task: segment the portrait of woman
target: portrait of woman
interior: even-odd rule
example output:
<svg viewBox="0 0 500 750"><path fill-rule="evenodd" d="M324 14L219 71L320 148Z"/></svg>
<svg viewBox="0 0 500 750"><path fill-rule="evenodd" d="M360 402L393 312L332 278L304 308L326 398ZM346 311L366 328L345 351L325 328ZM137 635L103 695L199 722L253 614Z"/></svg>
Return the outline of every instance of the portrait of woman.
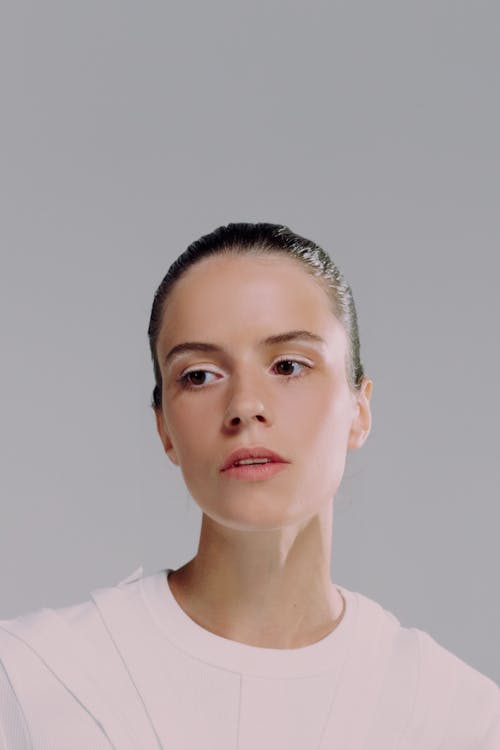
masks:
<svg viewBox="0 0 500 750"><path fill-rule="evenodd" d="M0 622L0 750L118 749L317 750L498 750L500 746L500 690L496 683L418 627L403 627L396 615L368 596L331 579L334 500L343 477L348 453L363 449L372 428L371 397L376 385L363 366L357 313L352 290L328 250L281 223L232 223L223 225L193 241L170 266L154 295L148 329L154 376L152 410L161 447L203 514L197 552L186 564L145 575L141 566L115 585L95 588L87 600L66 607L44 608Z"/></svg>
<svg viewBox="0 0 500 750"><path fill-rule="evenodd" d="M0 134L0 344L0 750L500 750L499 449L496 393L499 256L500 2L268 2L19 2L6 0L1 13L2 111Z"/></svg>

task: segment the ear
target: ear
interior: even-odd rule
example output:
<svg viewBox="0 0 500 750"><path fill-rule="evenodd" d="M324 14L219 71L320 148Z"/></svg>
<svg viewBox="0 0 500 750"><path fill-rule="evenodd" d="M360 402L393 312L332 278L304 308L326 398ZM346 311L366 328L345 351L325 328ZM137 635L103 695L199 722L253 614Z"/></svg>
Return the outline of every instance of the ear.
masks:
<svg viewBox="0 0 500 750"><path fill-rule="evenodd" d="M153 409L156 420L157 430L164 448L164 450L174 464L179 465L175 450L167 432L162 411L159 409L154 407Z"/></svg>
<svg viewBox="0 0 500 750"><path fill-rule="evenodd" d="M373 386L373 381L366 377L363 379L361 388L355 398L355 415L351 425L351 429L349 434L348 449L353 450L360 448L366 440L369 434L371 427L371 417L370 402Z"/></svg>

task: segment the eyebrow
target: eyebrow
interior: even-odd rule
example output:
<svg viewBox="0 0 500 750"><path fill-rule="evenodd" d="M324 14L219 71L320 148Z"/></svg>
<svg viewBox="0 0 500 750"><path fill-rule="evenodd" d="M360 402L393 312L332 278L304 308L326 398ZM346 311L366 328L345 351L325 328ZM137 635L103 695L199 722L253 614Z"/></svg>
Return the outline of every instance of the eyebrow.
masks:
<svg viewBox="0 0 500 750"><path fill-rule="evenodd" d="M298 340L303 340L318 344L327 344L323 338L316 334L306 330L295 330L269 336L259 342L257 346L269 346L280 343ZM164 364L166 365L174 358L182 353L198 351L201 352L224 352L223 347L207 342L184 342L173 347L164 358Z"/></svg>

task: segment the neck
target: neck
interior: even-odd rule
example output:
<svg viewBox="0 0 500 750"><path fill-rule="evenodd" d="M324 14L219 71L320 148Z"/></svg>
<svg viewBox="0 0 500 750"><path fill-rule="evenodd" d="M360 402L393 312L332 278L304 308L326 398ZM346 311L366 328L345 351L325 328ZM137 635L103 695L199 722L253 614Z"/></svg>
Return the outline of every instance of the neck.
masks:
<svg viewBox="0 0 500 750"><path fill-rule="evenodd" d="M302 525L300 529L289 527L263 532L242 532L220 526L204 515L197 556L170 575L168 583L177 602L190 618L209 631L228 639L263 648L301 648L322 639L338 625L344 615L345 601L330 579L331 508Z"/></svg>

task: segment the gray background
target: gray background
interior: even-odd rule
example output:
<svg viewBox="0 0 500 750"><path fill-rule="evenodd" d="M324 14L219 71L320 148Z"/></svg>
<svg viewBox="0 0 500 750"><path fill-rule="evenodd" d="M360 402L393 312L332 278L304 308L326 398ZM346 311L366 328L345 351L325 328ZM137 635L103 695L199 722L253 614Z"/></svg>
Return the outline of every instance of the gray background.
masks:
<svg viewBox="0 0 500 750"><path fill-rule="evenodd" d="M1 8L1 210L0 339L1 343L0 618L82 601L94 587L114 584L142 563L146 573L183 564L196 552L201 513L163 451L149 406L153 377L146 334L153 294L170 263L194 238L228 221L280 221L324 245L350 282L358 309L364 366L374 381L372 433L362 450L349 455L344 480L335 501L332 579L379 601L406 626L420 627L470 664L500 683L498 424L499 62L499 4L483 0L395 2L182 2L85 2L3 2Z"/></svg>

